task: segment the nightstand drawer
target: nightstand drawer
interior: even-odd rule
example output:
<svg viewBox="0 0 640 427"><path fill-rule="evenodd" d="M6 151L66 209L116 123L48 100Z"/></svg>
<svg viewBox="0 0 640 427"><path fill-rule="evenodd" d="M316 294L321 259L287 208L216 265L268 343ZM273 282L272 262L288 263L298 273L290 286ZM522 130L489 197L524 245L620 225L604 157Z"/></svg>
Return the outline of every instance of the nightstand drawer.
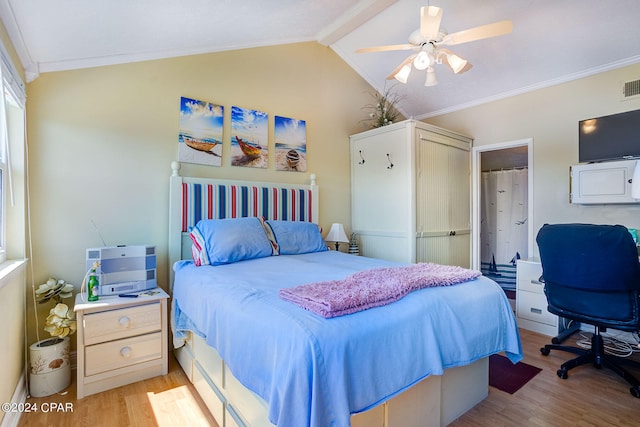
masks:
<svg viewBox="0 0 640 427"><path fill-rule="evenodd" d="M534 277L536 278L530 277L526 277L522 278L518 275L517 284L517 290L520 291L520 290L532 292L539 294L544 294L544 284L538 280L540 276Z"/></svg>
<svg viewBox="0 0 640 427"><path fill-rule="evenodd" d="M86 314L84 317L85 341L85 345L89 345L136 335L141 335L150 332L156 331L161 329L161 311L160 302L107 311L98 313Z"/></svg>
<svg viewBox="0 0 640 427"><path fill-rule="evenodd" d="M155 359L162 358L162 336L161 332L154 333L85 347L85 375L89 376L135 364Z"/></svg>
<svg viewBox="0 0 640 427"><path fill-rule="evenodd" d="M543 294L543 284L538 280L542 274L541 264L538 262L532 262L521 260L517 261L517 289Z"/></svg>
<svg viewBox="0 0 640 427"><path fill-rule="evenodd" d="M547 307L546 295L525 291L518 291L517 300L517 317L554 326L557 326L557 316L554 315L548 312Z"/></svg>

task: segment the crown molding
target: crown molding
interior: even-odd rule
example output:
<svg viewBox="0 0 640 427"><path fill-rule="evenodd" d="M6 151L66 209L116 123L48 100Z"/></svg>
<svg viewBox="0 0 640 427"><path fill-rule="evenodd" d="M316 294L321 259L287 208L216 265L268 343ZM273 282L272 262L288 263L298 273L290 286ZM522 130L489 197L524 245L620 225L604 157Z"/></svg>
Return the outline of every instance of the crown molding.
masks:
<svg viewBox="0 0 640 427"><path fill-rule="evenodd" d="M9 36L23 68L25 73L25 77L28 83L38 77L39 73L39 68L37 63L33 61L20 31L12 8L9 0L0 0L0 18Z"/></svg>
<svg viewBox="0 0 640 427"><path fill-rule="evenodd" d="M482 98L469 102L456 105L446 108L429 112L416 117L417 121L474 107L515 96L527 93L591 76L635 64L640 62L640 55L631 57L594 67L578 72L541 82L498 94L488 97Z"/></svg>

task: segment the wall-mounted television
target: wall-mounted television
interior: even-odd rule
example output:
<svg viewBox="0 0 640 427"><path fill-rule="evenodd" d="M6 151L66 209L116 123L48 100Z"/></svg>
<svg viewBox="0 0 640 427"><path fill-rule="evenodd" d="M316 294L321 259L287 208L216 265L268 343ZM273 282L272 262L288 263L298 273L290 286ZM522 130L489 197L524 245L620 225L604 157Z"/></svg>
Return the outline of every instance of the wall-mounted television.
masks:
<svg viewBox="0 0 640 427"><path fill-rule="evenodd" d="M583 120L579 121L579 162L584 163L636 158L640 158L640 109L628 112Z"/></svg>

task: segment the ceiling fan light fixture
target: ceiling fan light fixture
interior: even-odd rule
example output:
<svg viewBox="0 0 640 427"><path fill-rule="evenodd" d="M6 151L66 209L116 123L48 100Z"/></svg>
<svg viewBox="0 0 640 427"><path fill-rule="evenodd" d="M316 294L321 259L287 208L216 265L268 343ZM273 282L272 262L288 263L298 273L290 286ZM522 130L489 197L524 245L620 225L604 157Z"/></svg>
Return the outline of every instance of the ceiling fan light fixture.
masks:
<svg viewBox="0 0 640 427"><path fill-rule="evenodd" d="M394 76L395 79L404 84L406 84L411 71L411 67L410 64L405 64Z"/></svg>
<svg viewBox="0 0 640 427"><path fill-rule="evenodd" d="M447 61L455 74L461 73L467 64L467 61L460 57L452 53L448 54L447 55Z"/></svg>
<svg viewBox="0 0 640 427"><path fill-rule="evenodd" d="M436 77L435 70L432 66L427 68L426 76L426 80L424 85L428 87L437 85L437 81Z"/></svg>
<svg viewBox="0 0 640 427"><path fill-rule="evenodd" d="M420 70L424 70L428 68L431 64L431 59L427 52L423 51L420 51L414 60L413 63L416 69Z"/></svg>

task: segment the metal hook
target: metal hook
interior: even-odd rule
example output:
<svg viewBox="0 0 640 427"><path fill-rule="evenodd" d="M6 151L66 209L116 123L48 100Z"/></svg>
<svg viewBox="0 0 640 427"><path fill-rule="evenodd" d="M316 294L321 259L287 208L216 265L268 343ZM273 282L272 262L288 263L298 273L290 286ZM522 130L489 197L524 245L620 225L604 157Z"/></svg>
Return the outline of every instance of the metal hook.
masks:
<svg viewBox="0 0 640 427"><path fill-rule="evenodd" d="M390 157L390 156L388 153L386 154L389 164L387 167L387 169L392 169L394 166L395 165L391 162Z"/></svg>
<svg viewBox="0 0 640 427"><path fill-rule="evenodd" d="M365 160L362 155L362 150L359 150L359 154L361 158L361 161L357 163L361 165L365 163Z"/></svg>

